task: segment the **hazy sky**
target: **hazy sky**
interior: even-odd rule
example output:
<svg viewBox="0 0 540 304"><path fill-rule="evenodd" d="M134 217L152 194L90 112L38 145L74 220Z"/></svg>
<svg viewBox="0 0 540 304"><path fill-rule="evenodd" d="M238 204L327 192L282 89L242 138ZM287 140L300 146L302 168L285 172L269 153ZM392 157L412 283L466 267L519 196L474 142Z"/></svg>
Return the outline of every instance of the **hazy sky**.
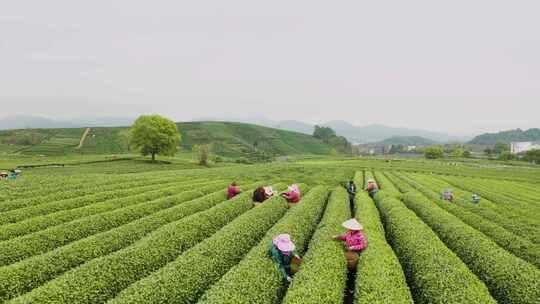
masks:
<svg viewBox="0 0 540 304"><path fill-rule="evenodd" d="M230 0L226 1L111 1L5 0L0 10L0 115L28 114L59 118L82 116L131 116L142 113L160 113L177 120L188 120L203 117L240 117L265 116L274 119L294 119L312 122L341 119L360 125L374 123L466 133L520 127L540 127L540 1L501 0L317 1L313 0L279 1Z"/></svg>

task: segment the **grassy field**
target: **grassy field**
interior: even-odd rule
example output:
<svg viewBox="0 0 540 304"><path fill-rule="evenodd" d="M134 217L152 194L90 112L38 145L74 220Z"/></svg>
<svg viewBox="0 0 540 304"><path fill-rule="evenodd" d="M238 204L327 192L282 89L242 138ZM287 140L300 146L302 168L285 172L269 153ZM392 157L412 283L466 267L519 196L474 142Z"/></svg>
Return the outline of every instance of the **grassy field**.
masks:
<svg viewBox="0 0 540 304"><path fill-rule="evenodd" d="M225 122L188 122L176 124L182 136L181 146L184 151L191 151L195 145L212 143L212 149L215 154L228 158L238 158L242 157L250 159L289 155L329 155L333 152L330 147L309 135L248 124ZM86 128L58 129L36 129L0 131L0 155L16 153L21 155L42 156L49 156L108 154L125 154L131 152L128 145L128 128L108 128L100 127L91 129L81 148L77 148Z"/></svg>
<svg viewBox="0 0 540 304"><path fill-rule="evenodd" d="M131 154L113 160L100 155L16 158L1 163L5 165L23 162L64 163L65 167L40 167L23 170L23 175L15 181L0 181L0 303L327 303L488 303L538 303L540 295L540 171L535 167L490 167L488 162L457 162L375 159L316 159L255 165L229 165L209 168L198 166L189 153L158 163L152 163ZM340 223L354 215L364 224L369 246L362 254L354 281L348 276L342 245L332 240L331 235L343 232ZM290 285L285 283L266 253L273 235L290 233L305 261ZM283 198L275 197L259 206L253 207L250 194L257 185L272 185L280 191L293 182L301 184L302 201L289 209ZM353 178L361 188L370 177L376 179L382 189L373 201L366 193L357 193L356 213L352 215L342 183ZM226 185L235 179L245 192L232 200L226 200ZM451 187L457 196L453 203L440 200L440 193ZM474 192L483 197L478 205L469 200ZM344 299L346 289L355 291Z"/></svg>

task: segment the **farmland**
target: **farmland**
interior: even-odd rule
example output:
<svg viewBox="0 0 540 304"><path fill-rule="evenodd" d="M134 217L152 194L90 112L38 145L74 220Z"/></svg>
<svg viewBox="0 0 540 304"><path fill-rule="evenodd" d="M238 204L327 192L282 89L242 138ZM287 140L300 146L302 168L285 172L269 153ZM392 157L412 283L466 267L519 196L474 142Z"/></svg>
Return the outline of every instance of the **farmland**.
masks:
<svg viewBox="0 0 540 304"><path fill-rule="evenodd" d="M65 167L27 169L17 181L0 181L0 303L269 303L528 303L540 303L540 170L535 167L490 166L488 162L457 162L367 159L315 160L257 165L232 165L210 168L200 167L187 161L153 164L126 157L119 160L105 160L90 157L86 163L68 162ZM272 238L281 232L290 234L304 262L290 284L286 284L267 254ZM331 237L344 231L339 224L354 215L364 225L369 247L361 254L357 270L349 274L342 244ZM299 183L302 193L300 204L289 207L282 197L274 197L258 206L253 205L250 194L259 185L271 185L280 192L290 183ZM361 189L368 179L375 179L382 190L372 199L364 192L357 192L354 211L349 209L348 196L342 184L352 178ZM226 200L226 187L235 179L244 192L231 200ZM451 187L456 197L452 203L440 199L442 190ZM472 193L481 195L480 204L471 203Z"/></svg>

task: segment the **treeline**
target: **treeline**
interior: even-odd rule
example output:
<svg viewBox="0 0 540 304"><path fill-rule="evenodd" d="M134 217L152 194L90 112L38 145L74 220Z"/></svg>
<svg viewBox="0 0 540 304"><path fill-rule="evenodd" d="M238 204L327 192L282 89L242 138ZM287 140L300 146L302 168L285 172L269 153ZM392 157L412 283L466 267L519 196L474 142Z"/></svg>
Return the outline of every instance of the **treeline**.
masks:
<svg viewBox="0 0 540 304"><path fill-rule="evenodd" d="M493 145L500 141L507 143L514 141L518 142L523 141L535 141L540 140L540 129L536 128L532 128L524 131L518 128L514 130L504 131L496 133L488 133L480 135L476 137L469 142L472 144Z"/></svg>
<svg viewBox="0 0 540 304"><path fill-rule="evenodd" d="M318 139L335 149L337 153L342 154L348 154L352 153L352 146L350 142L346 138L342 136L338 136L333 129L329 127L325 127L316 125L314 131L313 136Z"/></svg>

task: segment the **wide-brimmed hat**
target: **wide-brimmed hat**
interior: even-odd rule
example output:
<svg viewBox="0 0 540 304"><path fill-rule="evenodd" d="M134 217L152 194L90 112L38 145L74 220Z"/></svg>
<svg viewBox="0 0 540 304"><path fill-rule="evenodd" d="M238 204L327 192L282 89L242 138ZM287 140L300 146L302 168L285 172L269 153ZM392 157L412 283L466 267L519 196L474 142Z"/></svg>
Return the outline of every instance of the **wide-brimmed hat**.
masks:
<svg viewBox="0 0 540 304"><path fill-rule="evenodd" d="M280 251L285 252L290 252L294 250L295 246L293 242L292 242L289 234L280 234L274 238L272 242Z"/></svg>
<svg viewBox="0 0 540 304"><path fill-rule="evenodd" d="M288 190L292 192L297 192L295 193L300 194L300 190L297 184L293 184L289 186L288 189Z"/></svg>
<svg viewBox="0 0 540 304"><path fill-rule="evenodd" d="M372 179L370 179L366 182L369 183L373 183L376 182Z"/></svg>
<svg viewBox="0 0 540 304"><path fill-rule="evenodd" d="M362 224L357 221L355 218L351 219L342 223L342 226L349 230L358 231L363 230L363 228Z"/></svg>
<svg viewBox="0 0 540 304"><path fill-rule="evenodd" d="M267 187L263 187L264 191L267 196L270 196L274 195L274 192L271 186L265 186Z"/></svg>

